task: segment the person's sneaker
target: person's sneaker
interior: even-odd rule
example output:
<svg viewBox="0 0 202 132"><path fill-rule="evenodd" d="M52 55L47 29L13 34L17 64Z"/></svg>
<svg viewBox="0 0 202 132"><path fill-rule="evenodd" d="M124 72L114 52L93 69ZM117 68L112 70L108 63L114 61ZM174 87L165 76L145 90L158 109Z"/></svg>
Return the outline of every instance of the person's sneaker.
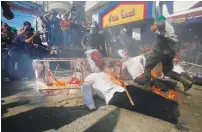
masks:
<svg viewBox="0 0 202 132"><path fill-rule="evenodd" d="M87 108L91 111L97 110L96 109L95 105L87 105L89 106L86 105Z"/></svg>

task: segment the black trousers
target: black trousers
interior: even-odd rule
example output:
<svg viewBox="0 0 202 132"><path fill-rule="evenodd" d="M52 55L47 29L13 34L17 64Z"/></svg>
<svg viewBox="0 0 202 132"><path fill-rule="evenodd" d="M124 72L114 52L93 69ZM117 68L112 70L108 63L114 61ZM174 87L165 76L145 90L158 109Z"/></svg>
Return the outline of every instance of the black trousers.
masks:
<svg viewBox="0 0 202 132"><path fill-rule="evenodd" d="M145 68L144 72L145 71L143 75L144 76L146 80L150 81L151 75L151 71L155 66L161 62L162 62L163 71L164 75L165 75L175 80L177 80L179 78L180 74L177 73L172 70L173 68L173 58L175 57L175 53L171 51L167 50L168 51L159 49L151 53L151 54L148 58L146 62Z"/></svg>
<svg viewBox="0 0 202 132"><path fill-rule="evenodd" d="M131 104L127 96L126 92L116 92L113 96L111 100L109 101L109 105L113 105L122 108L132 111L136 111L136 112L140 113L157 118L174 123L178 121L177 120L179 115L178 107L178 103L174 101L170 100L167 99L156 94L152 92L148 92L141 89L137 87L131 85L127 86L127 89L130 94L130 95L133 100L135 105L133 107Z"/></svg>

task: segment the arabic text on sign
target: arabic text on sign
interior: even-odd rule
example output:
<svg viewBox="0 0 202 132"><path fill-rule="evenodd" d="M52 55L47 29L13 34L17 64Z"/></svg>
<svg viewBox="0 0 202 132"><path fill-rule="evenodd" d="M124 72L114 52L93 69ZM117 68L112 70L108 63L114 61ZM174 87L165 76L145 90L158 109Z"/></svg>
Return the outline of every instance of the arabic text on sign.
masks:
<svg viewBox="0 0 202 132"><path fill-rule="evenodd" d="M186 17L181 17L176 19L175 18L175 22L178 22L176 23L181 22L185 22L186 21Z"/></svg>
<svg viewBox="0 0 202 132"><path fill-rule="evenodd" d="M102 17L103 19L102 18L103 27L108 26L110 27L111 26L127 23L134 21L140 20L144 19L144 8L145 8L143 4L141 4L135 5L137 4L126 5L122 4L124 5L120 5L113 10L108 13Z"/></svg>

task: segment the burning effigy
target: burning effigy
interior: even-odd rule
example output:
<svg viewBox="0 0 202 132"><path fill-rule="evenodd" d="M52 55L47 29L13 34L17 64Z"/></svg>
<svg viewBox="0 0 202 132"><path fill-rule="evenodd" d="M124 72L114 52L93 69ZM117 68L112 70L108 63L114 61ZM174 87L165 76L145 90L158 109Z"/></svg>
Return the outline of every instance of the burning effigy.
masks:
<svg viewBox="0 0 202 132"><path fill-rule="evenodd" d="M129 110L134 111L136 111L151 116L156 117L172 122L172 121L176 121L179 115L178 110L178 103L172 100L176 97L176 95L174 91L170 91L168 95L164 94L164 92L155 87L154 86L153 92L147 92L140 87L132 84L128 84L128 80L123 80L122 75L123 71L122 63L125 61L115 59L105 58L105 68L99 72L89 74L84 80L83 84L81 85L83 96L83 101L86 106L91 110L96 109L96 107L95 102L93 97L93 93L96 93L100 98L104 100L107 105L112 105ZM135 62L139 62L140 57L136 57L138 58L135 58ZM157 104L159 105L157 109L157 107L153 107L152 105L156 106ZM138 69L137 69L136 70L140 72L142 71ZM150 106L149 111L147 107ZM151 97L153 99L148 99ZM140 65L142 64L141 62Z"/></svg>
<svg viewBox="0 0 202 132"><path fill-rule="evenodd" d="M54 60L56 59L35 60L33 62L33 68L35 72L37 88L40 92L48 94L65 94L74 93L80 91L80 86L82 83L84 78L85 64L85 60L83 59L79 59L67 58L65 59L60 59ZM66 76L62 78L62 77L59 76L60 79L51 71L49 62L59 62L57 61L70 62L70 65L71 63L69 70L65 70L68 71Z"/></svg>

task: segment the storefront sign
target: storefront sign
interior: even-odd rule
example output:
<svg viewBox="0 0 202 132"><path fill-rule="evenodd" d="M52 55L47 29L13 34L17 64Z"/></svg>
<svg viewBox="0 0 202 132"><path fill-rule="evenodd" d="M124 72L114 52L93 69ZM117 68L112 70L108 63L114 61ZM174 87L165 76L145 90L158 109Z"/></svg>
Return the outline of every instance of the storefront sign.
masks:
<svg viewBox="0 0 202 132"><path fill-rule="evenodd" d="M202 20L202 12L200 11L196 12L190 13L182 15L181 15L174 17L167 18L167 21L170 23L174 23L178 24L176 23L190 22L201 20Z"/></svg>
<svg viewBox="0 0 202 132"><path fill-rule="evenodd" d="M185 22L186 21L186 17L180 17L175 19L175 23Z"/></svg>
<svg viewBox="0 0 202 132"><path fill-rule="evenodd" d="M145 14L145 5L143 4L129 4L131 5L127 4L127 5L122 4L118 6L107 13L102 17L103 27L109 26L108 27L116 25L118 25L126 23L135 21L144 19L145 17L144 12Z"/></svg>

